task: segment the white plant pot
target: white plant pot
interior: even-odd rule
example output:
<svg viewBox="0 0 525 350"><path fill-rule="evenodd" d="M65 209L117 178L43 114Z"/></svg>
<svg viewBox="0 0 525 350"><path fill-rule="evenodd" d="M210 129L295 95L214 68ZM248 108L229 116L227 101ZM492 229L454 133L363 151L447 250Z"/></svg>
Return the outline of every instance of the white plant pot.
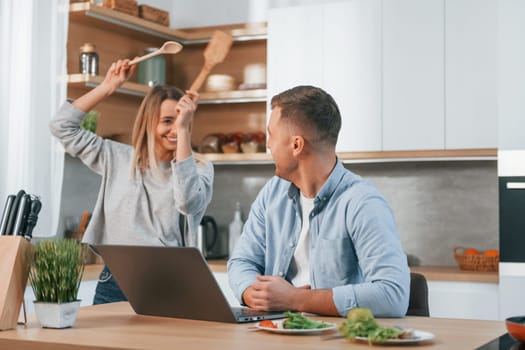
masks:
<svg viewBox="0 0 525 350"><path fill-rule="evenodd" d="M47 328L65 328L72 327L75 323L80 305L80 300L67 303L60 303L34 302L35 312L38 320L42 327Z"/></svg>

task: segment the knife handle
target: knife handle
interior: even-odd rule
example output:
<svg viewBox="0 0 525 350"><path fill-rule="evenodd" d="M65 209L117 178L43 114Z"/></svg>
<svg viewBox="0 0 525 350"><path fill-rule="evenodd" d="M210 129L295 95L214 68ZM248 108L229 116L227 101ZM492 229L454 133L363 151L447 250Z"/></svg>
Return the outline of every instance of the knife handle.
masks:
<svg viewBox="0 0 525 350"><path fill-rule="evenodd" d="M2 217L0 224L0 235L4 235L8 233L6 230L10 212L14 201L15 199L15 195L8 195L4 209Z"/></svg>
<svg viewBox="0 0 525 350"><path fill-rule="evenodd" d="M30 209L27 218L27 222L25 231L24 235L27 240L31 240L32 236L32 233L33 229L37 222L39 212L40 212L42 204L38 196L32 199Z"/></svg>
<svg viewBox="0 0 525 350"><path fill-rule="evenodd" d="M23 235L25 230L26 222L28 211L31 201L29 194L24 194L21 198L18 207L15 223L13 227L12 234L15 235Z"/></svg>
<svg viewBox="0 0 525 350"><path fill-rule="evenodd" d="M12 235L17 234L14 232L14 228L18 211L19 204L24 196L26 194L24 190L19 190L14 200L9 213L6 230L5 233L7 235Z"/></svg>

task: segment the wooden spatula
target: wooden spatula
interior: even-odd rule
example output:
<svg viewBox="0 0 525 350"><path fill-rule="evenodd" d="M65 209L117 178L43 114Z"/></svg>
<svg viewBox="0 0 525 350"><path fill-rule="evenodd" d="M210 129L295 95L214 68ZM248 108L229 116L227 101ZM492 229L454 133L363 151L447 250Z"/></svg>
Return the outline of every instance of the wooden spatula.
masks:
<svg viewBox="0 0 525 350"><path fill-rule="evenodd" d="M194 91L198 91L201 87L212 68L217 64L222 62L228 53L233 41L232 37L228 34L218 30L214 32L214 33L204 52L204 65L196 79L191 86L190 90Z"/></svg>

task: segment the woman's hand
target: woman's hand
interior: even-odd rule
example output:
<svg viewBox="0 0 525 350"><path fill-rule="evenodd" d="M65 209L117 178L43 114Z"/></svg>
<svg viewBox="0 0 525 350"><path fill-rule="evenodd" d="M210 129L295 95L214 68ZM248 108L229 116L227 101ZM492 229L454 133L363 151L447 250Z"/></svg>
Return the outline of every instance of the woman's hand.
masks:
<svg viewBox="0 0 525 350"><path fill-rule="evenodd" d="M197 103L199 96L197 92L188 90L184 96L180 98L175 107L176 118L172 128L171 133L177 135L177 148L174 156L178 162L188 158L192 154L191 143L191 133L190 133L192 118L197 107Z"/></svg>
<svg viewBox="0 0 525 350"><path fill-rule="evenodd" d="M180 98L175 108L176 110L176 119L174 125L174 127L178 133L183 130L189 130L193 116L197 108L197 103L199 96L198 92L187 90L185 95Z"/></svg>
<svg viewBox="0 0 525 350"><path fill-rule="evenodd" d="M130 59L125 59L113 63L109 69L102 83L95 88L91 90L74 101L73 105L82 111L87 112L94 108L96 105L106 97L110 95L122 85L134 72L136 68L136 65L129 65Z"/></svg>
<svg viewBox="0 0 525 350"><path fill-rule="evenodd" d="M105 91L107 95L111 94L120 87L123 83L127 81L131 75L135 72L136 68L136 64L132 65L129 64L130 60L126 59L124 60L118 60L117 62L113 62L108 71L101 86Z"/></svg>

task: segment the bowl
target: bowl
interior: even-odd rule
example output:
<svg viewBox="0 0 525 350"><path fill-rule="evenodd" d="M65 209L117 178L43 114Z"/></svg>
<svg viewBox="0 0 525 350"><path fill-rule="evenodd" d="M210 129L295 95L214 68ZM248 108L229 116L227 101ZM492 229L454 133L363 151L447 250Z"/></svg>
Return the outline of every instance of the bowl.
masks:
<svg viewBox="0 0 525 350"><path fill-rule="evenodd" d="M211 92L215 92L230 91L234 90L235 81L233 77L229 75L221 74L211 74L207 79L205 87L206 91Z"/></svg>
<svg viewBox="0 0 525 350"><path fill-rule="evenodd" d="M259 145L254 141L245 141L247 142L242 142L240 146L243 153L255 153L258 151Z"/></svg>
<svg viewBox="0 0 525 350"><path fill-rule="evenodd" d="M507 330L511 337L518 341L522 343L525 343L525 316L513 316L515 317L510 317L505 320L505 322Z"/></svg>

